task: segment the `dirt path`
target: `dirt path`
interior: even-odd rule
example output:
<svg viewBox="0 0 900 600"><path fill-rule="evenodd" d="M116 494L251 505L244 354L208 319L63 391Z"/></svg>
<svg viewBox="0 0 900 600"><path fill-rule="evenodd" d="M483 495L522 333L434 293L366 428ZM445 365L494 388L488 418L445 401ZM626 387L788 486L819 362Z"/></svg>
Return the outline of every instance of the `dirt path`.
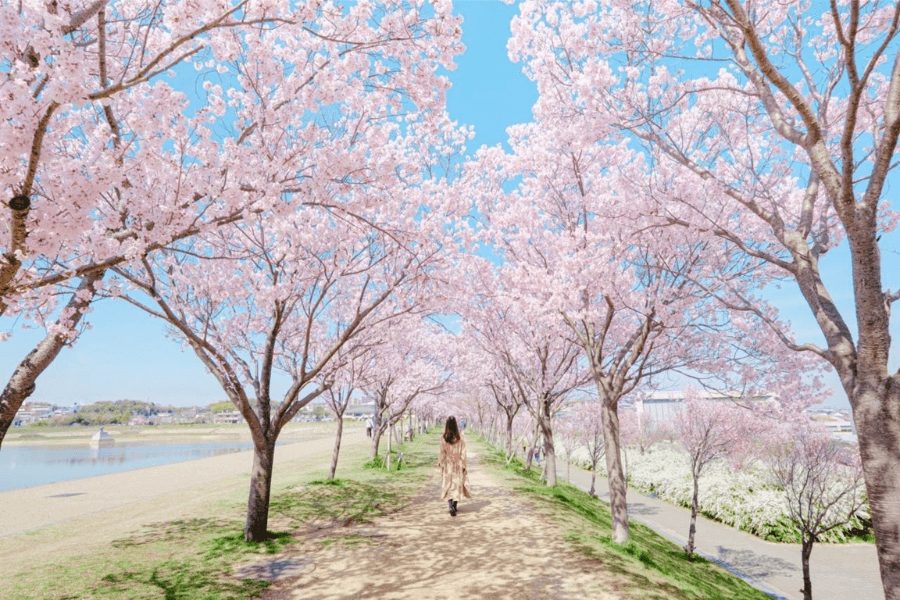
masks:
<svg viewBox="0 0 900 600"><path fill-rule="evenodd" d="M597 563L583 558L567 547L559 528L546 520L532 504L514 492L508 482L488 472L475 452L469 452L469 467L473 498L459 503L459 515L451 517L439 495L439 474L436 470L420 495L401 512L375 519L371 524L346 529L345 539L327 543L310 539L294 548L290 554L245 570L246 576L277 575L275 583L263 596L263 600L363 598L394 599L573 598L607 599L623 597L610 592L616 583L597 569Z"/></svg>

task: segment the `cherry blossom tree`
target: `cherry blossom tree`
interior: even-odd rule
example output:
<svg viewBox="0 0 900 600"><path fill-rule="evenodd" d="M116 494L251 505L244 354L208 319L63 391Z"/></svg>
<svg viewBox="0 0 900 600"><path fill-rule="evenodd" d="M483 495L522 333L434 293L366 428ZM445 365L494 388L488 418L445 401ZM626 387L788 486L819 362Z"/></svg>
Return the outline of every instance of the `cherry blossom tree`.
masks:
<svg viewBox="0 0 900 600"><path fill-rule="evenodd" d="M329 410L335 417L337 423L337 427L331 464L329 470L328 479L333 480L335 476L338 462L343 432L344 414L349 404L350 398L355 390L352 383L352 377L348 377L348 382L329 382L325 384L325 394L324 392L325 403ZM352 366L348 369L352 370Z"/></svg>
<svg viewBox="0 0 900 600"><path fill-rule="evenodd" d="M345 412L349 405L352 396L357 390L357 385L365 376L367 369L371 368L373 361L371 354L375 349L365 341L366 335L360 335L349 343L342 345L334 359L335 363L331 369L332 379L324 381L325 392L324 394L325 404L335 417L337 424L333 454L328 479L334 479L336 471L341 446Z"/></svg>
<svg viewBox="0 0 900 600"><path fill-rule="evenodd" d="M469 256L465 273L470 291L469 305L464 314L463 328L471 327L482 341L482 347L497 358L505 379L534 418L543 443L546 483L551 486L556 484L556 465L552 421L561 404L574 389L584 385L586 376L578 361L578 348L565 334L558 319L547 319L542 309L529 294L530 290L522 285L524 277L517 264L494 265L476 256ZM530 457L526 457L526 466L530 467Z"/></svg>
<svg viewBox="0 0 900 600"><path fill-rule="evenodd" d="M448 2L389 0L348 5L323 1L292 6L253 1L165 2L151 7L117 0L11 4L0 7L0 65L6 97L2 105L4 150L0 158L0 186L10 199L9 230L0 267L0 313L51 324L47 336L15 372L0 400L0 437L42 373L72 335L55 335L70 322L67 315L55 319L57 287L72 278L97 277L97 284L79 291L103 288L103 273L179 241L273 208L289 211L292 202L327 202L337 185L360 186L391 170L415 183L416 176L398 160L404 153L393 144L400 130L420 128L420 157L440 155L438 136L455 130L442 120L443 95L449 83L437 71L453 68L452 57L460 51L458 22ZM340 208L362 217L362 206Z"/></svg>
<svg viewBox="0 0 900 600"><path fill-rule="evenodd" d="M334 379L333 369L341 365L335 358L342 347L369 328L410 312L429 255L416 255L381 228L361 227L354 221L335 220L333 213L316 207L298 208L295 213L274 218L254 218L142 259L142 269L114 267L116 274L137 290L122 297L167 323L173 334L189 346L213 375L247 423L255 446L245 534L248 541L265 538L275 445L280 431L305 405L321 394ZM274 402L273 373L279 369L291 380L279 401Z"/></svg>
<svg viewBox="0 0 900 600"><path fill-rule="evenodd" d="M12 205L7 216L10 234L0 275L4 311L17 293L111 266L192 231L202 213L228 218L265 181L287 183L261 168L278 162L294 183L309 176L308 146L281 149L280 156L258 154L276 139L261 139L269 132L297 127L298 141L312 143L324 123L309 117L321 116L337 123L342 102L361 126L378 111L401 109L410 100L421 110L439 109L448 83L435 74L439 67L452 68L452 57L460 50L458 24L449 4L385 0L347 7L324 1L296 7L248 0L196 3L180 1L162 3L149 10L145 5L110 0L56 4L4 5L1 43L6 99L3 105L4 142L2 185ZM164 81L189 65L204 73L183 87L204 89L193 101L194 118L185 117L189 104L185 92ZM234 173L237 166L254 166L253 175ZM227 205L220 212L210 209L213 198Z"/></svg>
<svg viewBox="0 0 900 600"><path fill-rule="evenodd" d="M803 590L804 600L813 600L809 563L813 545L819 536L837 527L841 527L856 517L865 504L863 475L858 449L835 442L821 425L812 422L804 416L798 423L773 428L760 448L762 459L773 482L783 489L789 516L799 531L801 540L801 554L804 586Z"/></svg>
<svg viewBox="0 0 900 600"><path fill-rule="evenodd" d="M530 336L529 345L517 358L509 357L515 383L519 394L525 401L525 405L535 419L536 431L540 434L544 463L544 477L548 486L555 486L557 481L556 455L553 431L553 420L556 413L572 391L584 384L584 376L577 361L577 352L570 342L558 334L546 332L542 338L536 330L525 334Z"/></svg>
<svg viewBox="0 0 900 600"><path fill-rule="evenodd" d="M571 483L571 465L572 455L579 446L583 440L584 423L571 415L566 418L562 418L557 421L556 431L558 432L561 445L566 454L566 480Z"/></svg>
<svg viewBox="0 0 900 600"><path fill-rule="evenodd" d="M102 282L106 268L135 256L137 245L150 247L197 232L199 226L228 223L241 214L238 204L203 215L209 204L191 196L187 190L207 188L201 169L178 161L199 148L187 135L193 123L182 115L184 96L161 81L163 74L201 52L220 29L257 29L267 22L244 2L207 4L191 23L178 17L187 9L184 2L167 3L151 18L142 7L110 2L77 3L0 7L4 25L0 39L6 98L2 108L4 152L0 158L0 184L11 199L6 216L9 234L0 271L0 314L25 317L47 327L47 334L18 366L0 398L0 439L4 436L23 401L34 391L36 379L75 335L72 310L78 304L77 323ZM59 284L76 277L94 282L81 288L58 317L54 317ZM171 207L168 218L141 222L149 205ZM163 182L156 173L172 173L172 178ZM139 188L148 178L154 182L153 188ZM179 152L163 149L173 141Z"/></svg>
<svg viewBox="0 0 900 600"><path fill-rule="evenodd" d="M523 436L525 455L525 462L524 466L526 471L530 471L535 457L535 450L537 449L542 438L540 425L538 420L532 413L527 429L523 432Z"/></svg>
<svg viewBox="0 0 900 600"><path fill-rule="evenodd" d="M581 445L586 449L591 466L591 482L589 493L590 497L596 497L595 487L597 466L605 454L604 433L601 406L595 401L587 401L577 405L575 409L573 418L580 424L579 432Z"/></svg>
<svg viewBox="0 0 900 600"><path fill-rule="evenodd" d="M0 276L0 312L6 312L20 292L52 284L115 264L134 252L134 245L170 240L175 231L188 229L200 200L191 196L200 186L199 171L178 164L179 152L160 151L164 142L182 143L190 120L181 117L185 97L162 81L164 74L206 52L223 31L259 30L274 23L250 2L211 2L199 7L187 2L164 3L151 12L144 5L105 1L75 2L56 4L28 3L2 6L3 31L1 39L5 100L2 109L5 141L0 180L11 210L5 217L9 229ZM157 197L147 198L139 180L154 168L179 173L186 188L180 192L161 180ZM151 227L145 209L164 198L173 218L156 220ZM189 142L178 150L192 154L198 146ZM149 135L149 131L166 132L172 136Z"/></svg>
<svg viewBox="0 0 900 600"><path fill-rule="evenodd" d="M508 380L501 381L493 380L489 380L486 385L490 391L491 396L496 404L502 411L505 418L505 448L508 459L516 455L516 447L514 443L514 423L517 415L525 403L524 398L520 394L518 389Z"/></svg>
<svg viewBox="0 0 900 600"><path fill-rule="evenodd" d="M739 442L742 438L750 437L753 429L747 425L755 422L749 411L738 408L727 401L700 399L695 389L689 388L686 392L684 402L675 413L672 425L673 436L687 454L690 463L693 489L688 540L685 550L688 555L693 555L699 499L699 480L705 468L712 462L727 455Z"/></svg>
<svg viewBox="0 0 900 600"><path fill-rule="evenodd" d="M620 414L620 436L624 444L636 446L641 454L665 436L665 431L639 404L634 411L627 411Z"/></svg>
<svg viewBox="0 0 900 600"><path fill-rule="evenodd" d="M605 454L609 478L614 540L623 544L629 537L618 411L619 402L641 384L666 371L677 371L694 376L724 374L719 383L730 387L736 381L743 385L755 378L761 364L773 365L784 361L783 352L774 354L752 334L747 336L744 316L730 316L709 298L709 290L723 274L721 261L704 256L703 244L676 228L646 234L656 219L633 214L632 207L653 199L640 184L646 173L643 156L624 146L585 139L580 122L549 119L510 129L513 155L505 155L498 149L482 150L478 164L485 174L479 209L483 215L480 238L502 251L505 260L503 286L518 293L515 299L529 312L531 320L555 321L579 350L605 412ZM745 282L755 265L737 265L728 274Z"/></svg>
<svg viewBox="0 0 900 600"><path fill-rule="evenodd" d="M727 285L711 294L732 310L754 315L760 326L770 327L788 349L817 355L834 366L853 409L872 514L883 586L888 600L900 599L900 384L900 374L889 366L891 305L900 295L884 286L882 250L897 219L885 196L900 133L900 7L894 2L741 2L737 0L624 4L610 0L575 3L541 0L523 4L508 47L512 56L525 63L541 94L535 115L579 119L585 136L620 140L642 150L655 168L644 180L657 202L635 210L659 217L665 227L685 227L708 244L703 252L757 264L769 281L791 281L809 308L825 341L797 339L764 300L759 289ZM829 252L845 241L850 253L843 266L853 277L853 307L848 311L835 302L836 293L823 277L822 264Z"/></svg>
<svg viewBox="0 0 900 600"><path fill-rule="evenodd" d="M466 320L459 334L454 336L455 358L452 366L455 387L472 399L477 413L486 411L494 413L495 426L492 430L492 435L503 426L504 449L509 461L516 453L514 442L514 421L526 403L510 374L502 350L503 339L495 336L500 334L501 330L486 322L479 326L482 319L491 314L471 310L471 305L466 302L459 302L456 308ZM484 335L485 327L492 329L492 335Z"/></svg>
<svg viewBox="0 0 900 600"><path fill-rule="evenodd" d="M0 396L0 444L1 444L18 410L26 398L34 391L37 374L42 373L53 361L65 346L75 343L79 334L78 325L90 308L90 304L96 293L96 286L103 276L103 271L95 271L82 276L77 287L55 322L48 325L46 335L26 356L17 366Z"/></svg>
<svg viewBox="0 0 900 600"><path fill-rule="evenodd" d="M521 410L513 420L512 433L514 449L512 454L507 458L507 464L510 464L514 458L518 455L518 449L522 448L522 457L523 463L530 463L527 458L529 448L533 448L533 444L529 444L529 435L535 428L534 421L527 412Z"/></svg>
<svg viewBox="0 0 900 600"><path fill-rule="evenodd" d="M447 361L440 351L445 333L439 332L419 315L410 315L393 323L387 329L382 329L380 343L373 353L373 363L360 383L360 387L374 402L374 425L371 452L372 459L378 456L382 436L388 432L390 445L393 428L411 408L417 399L438 393L443 389L447 381L444 365ZM392 451L389 445L388 458Z"/></svg>

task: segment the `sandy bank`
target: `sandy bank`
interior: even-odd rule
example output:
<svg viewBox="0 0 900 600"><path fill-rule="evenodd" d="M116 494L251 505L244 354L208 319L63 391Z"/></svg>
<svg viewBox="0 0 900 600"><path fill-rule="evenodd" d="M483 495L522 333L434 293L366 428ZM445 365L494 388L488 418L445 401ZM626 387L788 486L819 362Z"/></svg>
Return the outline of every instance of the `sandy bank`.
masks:
<svg viewBox="0 0 900 600"><path fill-rule="evenodd" d="M252 458L248 451L183 462L5 492L0 494L0 577L37 566L67 554L78 555L140 529L143 524L179 519L215 516L217 509L240 502L247 492ZM315 439L285 444L276 449L273 486L277 486L284 480L296 478L296 471L314 466L324 472L333 448L333 437L329 435ZM344 433L343 450L368 444L363 431Z"/></svg>

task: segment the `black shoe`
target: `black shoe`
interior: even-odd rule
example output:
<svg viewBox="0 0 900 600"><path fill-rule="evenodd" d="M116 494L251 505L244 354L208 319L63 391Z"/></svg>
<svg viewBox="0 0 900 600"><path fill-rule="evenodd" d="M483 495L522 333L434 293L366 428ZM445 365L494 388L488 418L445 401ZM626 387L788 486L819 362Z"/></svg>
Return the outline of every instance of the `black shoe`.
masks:
<svg viewBox="0 0 900 600"><path fill-rule="evenodd" d="M458 501L453 500L453 509L454 515L458 510Z"/></svg>
<svg viewBox="0 0 900 600"><path fill-rule="evenodd" d="M452 500L448 500L448 502L449 514L452 516L456 516L456 509L455 502L451 499Z"/></svg>

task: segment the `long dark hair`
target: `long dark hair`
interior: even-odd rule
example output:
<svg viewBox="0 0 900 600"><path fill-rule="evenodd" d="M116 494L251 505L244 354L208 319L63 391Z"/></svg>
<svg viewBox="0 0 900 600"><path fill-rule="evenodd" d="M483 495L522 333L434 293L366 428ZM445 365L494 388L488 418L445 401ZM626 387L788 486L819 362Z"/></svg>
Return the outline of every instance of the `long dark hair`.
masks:
<svg viewBox="0 0 900 600"><path fill-rule="evenodd" d="M447 418L443 435L443 439L449 444L454 444L460 440L460 434L455 417L451 416Z"/></svg>

